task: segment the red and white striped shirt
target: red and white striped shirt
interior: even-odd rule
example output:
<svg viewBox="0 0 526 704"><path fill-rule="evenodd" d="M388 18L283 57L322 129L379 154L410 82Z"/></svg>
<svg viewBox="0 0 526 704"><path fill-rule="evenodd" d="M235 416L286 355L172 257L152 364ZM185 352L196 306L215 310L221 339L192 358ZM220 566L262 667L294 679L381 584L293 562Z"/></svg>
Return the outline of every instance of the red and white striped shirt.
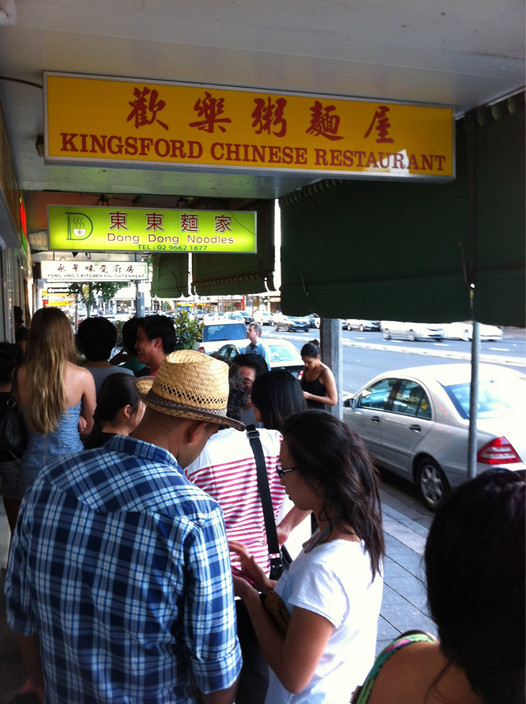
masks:
<svg viewBox="0 0 526 704"><path fill-rule="evenodd" d="M222 430L211 437L200 456L185 469L186 477L214 498L220 504L224 515L227 537L245 545L258 564L268 573L269 569L269 560L265 525L261 500L258 487L256 461L247 435L232 428ZM276 472L282 437L278 430L259 429L260 437L266 464L274 513L277 521L286 493ZM239 560L236 555L231 554L232 563L239 568Z"/></svg>

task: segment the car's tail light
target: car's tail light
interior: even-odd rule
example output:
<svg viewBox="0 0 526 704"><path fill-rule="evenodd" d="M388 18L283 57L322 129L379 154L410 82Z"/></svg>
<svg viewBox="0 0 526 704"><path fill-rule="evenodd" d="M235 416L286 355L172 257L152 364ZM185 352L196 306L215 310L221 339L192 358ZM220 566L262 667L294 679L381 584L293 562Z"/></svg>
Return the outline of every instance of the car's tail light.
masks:
<svg viewBox="0 0 526 704"><path fill-rule="evenodd" d="M477 461L482 464L495 465L517 463L521 463L521 458L506 437L502 436L492 440L483 447L477 454Z"/></svg>
<svg viewBox="0 0 526 704"><path fill-rule="evenodd" d="M204 346L202 344L200 347L199 345L198 351L204 352L205 350Z"/></svg>

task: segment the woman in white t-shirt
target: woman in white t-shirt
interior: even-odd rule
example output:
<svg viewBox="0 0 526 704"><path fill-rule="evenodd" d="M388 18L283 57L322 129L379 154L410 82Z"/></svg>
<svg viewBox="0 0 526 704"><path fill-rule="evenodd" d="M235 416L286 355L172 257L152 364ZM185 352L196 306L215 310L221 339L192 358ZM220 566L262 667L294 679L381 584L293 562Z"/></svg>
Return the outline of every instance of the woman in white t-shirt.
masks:
<svg viewBox="0 0 526 704"><path fill-rule="evenodd" d="M241 577L235 577L235 592L245 603L264 654L272 671L266 702L272 704L307 702L311 704L341 704L348 702L355 687L362 682L374 660L377 625L382 595L382 563L384 552L380 502L375 469L363 444L356 434L334 416L320 410L311 410L291 416L285 423L278 472L289 496L299 509L314 511L319 528L277 583L268 579L241 544L230 544L240 554L243 571L264 594L273 590L283 601L289 616L286 634L282 632L262 603L257 590Z"/></svg>

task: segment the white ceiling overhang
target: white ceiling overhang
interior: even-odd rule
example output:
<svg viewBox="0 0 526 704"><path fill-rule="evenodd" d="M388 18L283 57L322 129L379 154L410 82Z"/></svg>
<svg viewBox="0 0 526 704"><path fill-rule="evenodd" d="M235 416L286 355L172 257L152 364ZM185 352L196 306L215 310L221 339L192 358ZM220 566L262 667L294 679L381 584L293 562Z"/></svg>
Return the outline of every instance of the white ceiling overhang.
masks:
<svg viewBox="0 0 526 704"><path fill-rule="evenodd" d="M0 0L0 96L20 188L30 197L48 191L63 191L73 194L119 194L245 198L276 198L319 179L315 174L296 176L165 169L136 169L46 165L34 146L37 138L44 133L42 101L42 71L51 71L196 83L435 105L452 106L456 116L521 89L524 85L524 4L522 0L397 0L390 2L383 0L194 0L190 3L157 0ZM29 214L30 229L43 230L47 225L36 212Z"/></svg>

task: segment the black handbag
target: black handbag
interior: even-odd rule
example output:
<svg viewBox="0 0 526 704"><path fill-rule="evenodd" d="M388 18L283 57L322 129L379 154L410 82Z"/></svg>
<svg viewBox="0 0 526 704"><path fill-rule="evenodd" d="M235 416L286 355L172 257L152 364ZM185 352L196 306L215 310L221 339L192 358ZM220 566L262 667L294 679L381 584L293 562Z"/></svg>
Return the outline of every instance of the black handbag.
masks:
<svg viewBox="0 0 526 704"><path fill-rule="evenodd" d="M270 562L270 571L269 578L276 581L293 560L285 546L280 547L277 535L275 520L267 474L266 465L258 430L253 424L247 427L247 435L253 451L256 462L258 483L259 490L263 509L269 554Z"/></svg>
<svg viewBox="0 0 526 704"><path fill-rule="evenodd" d="M21 457L27 445L27 431L23 415L18 406L16 400L17 376L18 369L15 369L11 390L5 409L0 419L0 447L4 450L10 452L16 459Z"/></svg>

